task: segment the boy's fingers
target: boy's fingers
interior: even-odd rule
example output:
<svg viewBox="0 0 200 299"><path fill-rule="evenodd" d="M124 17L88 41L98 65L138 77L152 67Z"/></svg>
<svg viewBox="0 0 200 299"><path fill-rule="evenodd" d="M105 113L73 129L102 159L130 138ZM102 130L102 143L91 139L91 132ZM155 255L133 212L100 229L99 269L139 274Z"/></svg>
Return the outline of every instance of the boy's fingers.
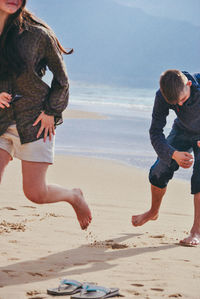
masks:
<svg viewBox="0 0 200 299"><path fill-rule="evenodd" d="M185 151L185 156L193 158L193 157L190 153L186 152Z"/></svg>

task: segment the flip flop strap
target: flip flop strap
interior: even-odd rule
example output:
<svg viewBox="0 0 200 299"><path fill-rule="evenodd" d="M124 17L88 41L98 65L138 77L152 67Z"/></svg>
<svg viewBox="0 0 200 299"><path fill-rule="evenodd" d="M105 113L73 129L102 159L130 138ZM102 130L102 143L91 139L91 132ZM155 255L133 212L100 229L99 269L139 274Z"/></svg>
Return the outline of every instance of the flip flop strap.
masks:
<svg viewBox="0 0 200 299"><path fill-rule="evenodd" d="M80 287L82 286L82 284L75 280L71 280L63 279L63 281L62 279L58 288L59 290L62 289L63 286L66 285Z"/></svg>
<svg viewBox="0 0 200 299"><path fill-rule="evenodd" d="M110 289L103 287L94 285L86 284L87 285L83 285L83 291L88 292L102 291L103 292L106 294L110 293Z"/></svg>

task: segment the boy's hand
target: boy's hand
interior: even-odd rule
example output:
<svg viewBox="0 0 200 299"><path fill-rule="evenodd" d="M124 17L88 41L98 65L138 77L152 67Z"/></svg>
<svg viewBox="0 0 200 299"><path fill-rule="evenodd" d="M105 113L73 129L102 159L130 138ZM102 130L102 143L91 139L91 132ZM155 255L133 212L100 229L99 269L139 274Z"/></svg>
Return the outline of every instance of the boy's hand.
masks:
<svg viewBox="0 0 200 299"><path fill-rule="evenodd" d="M199 148L200 146L200 141L197 141L197 144Z"/></svg>
<svg viewBox="0 0 200 299"><path fill-rule="evenodd" d="M43 131L44 129L44 139L43 137L44 143L46 140L49 133L49 139L51 142L52 136L53 135L55 135L54 124L54 116L51 116L47 115L43 112L41 112L41 113L36 120L33 125L34 126L35 126L40 122L41 122L41 126L38 132L37 137L38 139L39 137Z"/></svg>
<svg viewBox="0 0 200 299"><path fill-rule="evenodd" d="M12 97L11 95L5 92L1 92L3 93L0 93L0 108L4 109L6 107L10 108L8 107L10 107L9 102L11 101Z"/></svg>
<svg viewBox="0 0 200 299"><path fill-rule="evenodd" d="M183 152L175 151L172 156L173 159L177 162L180 167L185 168L190 168L192 166L193 162L193 157L190 153L186 152Z"/></svg>

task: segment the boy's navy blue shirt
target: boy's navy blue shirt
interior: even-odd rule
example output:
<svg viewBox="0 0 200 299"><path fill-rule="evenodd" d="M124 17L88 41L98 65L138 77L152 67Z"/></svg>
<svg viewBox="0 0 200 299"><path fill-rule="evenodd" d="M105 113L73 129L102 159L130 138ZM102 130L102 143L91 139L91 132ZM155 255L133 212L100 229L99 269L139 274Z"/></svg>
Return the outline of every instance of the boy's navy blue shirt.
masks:
<svg viewBox="0 0 200 299"><path fill-rule="evenodd" d="M197 140L200 140L200 73L191 75L187 72L183 72L192 83L191 87L191 93L189 98L182 106L176 105L172 105L168 104L162 95L160 90L157 91L156 95L153 109L151 126L149 131L150 135L151 142L159 158L166 162L169 166L172 159L173 154L176 149L168 144L164 134L163 130L166 124L168 114L170 109L174 110L177 116L174 122L173 127L177 127L184 131L186 135L193 137Z"/></svg>

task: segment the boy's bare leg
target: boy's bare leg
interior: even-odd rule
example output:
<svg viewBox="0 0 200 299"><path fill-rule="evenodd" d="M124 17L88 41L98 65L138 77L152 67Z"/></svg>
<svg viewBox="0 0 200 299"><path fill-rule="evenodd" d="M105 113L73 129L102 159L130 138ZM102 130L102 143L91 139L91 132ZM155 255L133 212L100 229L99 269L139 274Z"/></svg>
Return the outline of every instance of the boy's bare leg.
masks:
<svg viewBox="0 0 200 299"><path fill-rule="evenodd" d="M200 244L200 193L198 193L194 195L194 222L192 227L190 233L189 237L186 238L180 241L180 244L185 245L196 245Z"/></svg>
<svg viewBox="0 0 200 299"><path fill-rule="evenodd" d="M76 213L79 222L82 229L86 229L90 223L92 219L91 212L86 202L80 189L75 189L69 190L65 188L58 185L46 185L46 174L48 167L48 163L40 163L34 162L22 161L23 186L24 193L27 198L32 201L39 204L54 203L62 201L68 202L72 206Z"/></svg>
<svg viewBox="0 0 200 299"><path fill-rule="evenodd" d="M162 189L152 185L151 186L152 202L151 209L145 213L137 215L133 215L132 218L132 222L133 226L140 226L144 224L150 220L155 220L158 218L159 210L162 200L167 188L162 188Z"/></svg>

